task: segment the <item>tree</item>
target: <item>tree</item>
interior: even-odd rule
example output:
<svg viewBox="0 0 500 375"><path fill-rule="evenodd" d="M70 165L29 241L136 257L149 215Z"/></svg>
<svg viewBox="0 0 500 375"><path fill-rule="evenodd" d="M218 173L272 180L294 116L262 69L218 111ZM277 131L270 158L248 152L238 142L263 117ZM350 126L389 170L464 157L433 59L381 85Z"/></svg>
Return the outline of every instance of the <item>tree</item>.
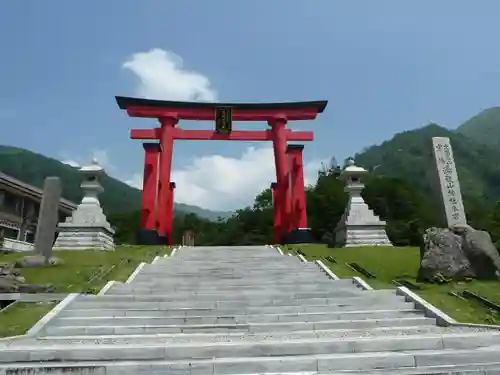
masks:
<svg viewBox="0 0 500 375"><path fill-rule="evenodd" d="M272 190L269 187L256 196L255 201L253 206L254 210L261 210L272 209L273 205L273 201Z"/></svg>
<svg viewBox="0 0 500 375"><path fill-rule="evenodd" d="M420 245L423 230L431 226L439 225L439 210L421 189L411 181L371 173L364 180L366 186L363 192L363 196L366 202L374 212L387 222L387 233L392 242L397 245ZM230 218L211 221L201 218L196 215L177 212L174 218L174 243L180 243L184 231L189 230L194 233L196 245L253 245L271 243L273 236L273 212L272 191L268 187L256 196L252 205L239 210ZM345 181L338 178L340 173L338 169L324 169L318 173L316 184L306 188L307 207L309 224L315 237L331 243L333 239L333 232L343 213L347 202L347 195L344 191ZM467 213L470 222L483 223L483 228L490 232L494 241L500 242L500 200L491 208L484 205L470 205ZM139 210L126 214L118 214L110 215L110 221L116 228L116 239L118 243L134 243L140 215Z"/></svg>
<svg viewBox="0 0 500 375"><path fill-rule="evenodd" d="M333 172L328 171L325 173L319 174L316 185L306 190L306 194L308 217L308 223L312 230L313 236L318 239L321 239L325 233L332 232L335 228L343 213L347 201L347 197L344 191L344 183L338 178L338 174Z"/></svg>
<svg viewBox="0 0 500 375"><path fill-rule="evenodd" d="M500 246L500 201L497 201L494 206L491 213L490 212L489 219L488 227L487 229L491 236L493 241L497 246L497 250Z"/></svg>

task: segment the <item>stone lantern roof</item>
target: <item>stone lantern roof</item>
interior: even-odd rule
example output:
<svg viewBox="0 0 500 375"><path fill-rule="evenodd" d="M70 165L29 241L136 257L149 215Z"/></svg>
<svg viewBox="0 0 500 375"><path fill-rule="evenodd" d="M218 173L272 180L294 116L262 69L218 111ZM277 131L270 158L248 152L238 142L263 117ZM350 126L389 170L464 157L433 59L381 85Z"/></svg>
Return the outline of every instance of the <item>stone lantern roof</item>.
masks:
<svg viewBox="0 0 500 375"><path fill-rule="evenodd" d="M84 166L80 168L80 171L87 174L91 174L93 173L98 174L103 172L104 170L99 164L96 158L93 158L90 164L91 165Z"/></svg>

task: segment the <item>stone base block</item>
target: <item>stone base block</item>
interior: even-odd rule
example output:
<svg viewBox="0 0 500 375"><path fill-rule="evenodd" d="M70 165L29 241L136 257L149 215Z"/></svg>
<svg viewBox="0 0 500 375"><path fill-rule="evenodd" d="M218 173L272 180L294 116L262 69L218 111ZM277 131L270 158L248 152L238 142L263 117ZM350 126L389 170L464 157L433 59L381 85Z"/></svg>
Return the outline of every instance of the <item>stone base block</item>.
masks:
<svg viewBox="0 0 500 375"><path fill-rule="evenodd" d="M282 236L282 244L289 244L310 243L315 243L315 240L310 229L311 228L295 228L290 232Z"/></svg>
<svg viewBox="0 0 500 375"><path fill-rule="evenodd" d="M336 233L336 246L347 247L372 246L393 246L387 235L384 227L378 227L374 226L370 227L358 226L360 227L348 226Z"/></svg>
<svg viewBox="0 0 500 375"><path fill-rule="evenodd" d="M136 236L136 240L137 244L142 245L163 245L167 244L167 236L163 236L159 234L156 230L142 229L142 228L137 231Z"/></svg>
<svg viewBox="0 0 500 375"><path fill-rule="evenodd" d="M56 250L85 250L89 249L102 250L109 250L113 251L115 248L113 238L105 228L71 228L65 227L60 229L59 234L53 247Z"/></svg>

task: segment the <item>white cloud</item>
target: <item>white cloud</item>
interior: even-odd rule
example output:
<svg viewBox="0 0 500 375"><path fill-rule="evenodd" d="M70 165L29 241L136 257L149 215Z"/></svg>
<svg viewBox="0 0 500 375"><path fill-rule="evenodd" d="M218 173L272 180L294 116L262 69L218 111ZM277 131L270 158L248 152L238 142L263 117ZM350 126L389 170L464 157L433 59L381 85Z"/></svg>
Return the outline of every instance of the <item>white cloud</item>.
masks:
<svg viewBox="0 0 500 375"><path fill-rule="evenodd" d="M138 173L136 173L131 176L131 177L126 179L124 182L131 186L136 188L142 190L143 184L143 175Z"/></svg>
<svg viewBox="0 0 500 375"><path fill-rule="evenodd" d="M171 180L176 183L175 198L176 202L189 204L213 210L235 210L252 204L256 195L270 186L270 183L276 180L276 176L273 151L271 146L265 147L249 147L236 157L227 157L219 155L211 155L195 158L187 166L173 170ZM94 150L91 155L97 158L100 164L114 176L121 176L124 182L138 189L142 189L143 177L142 173L136 173L128 177L123 178L123 173L117 173L105 150ZM305 185L316 183L317 172L325 160L313 160L304 164ZM87 159L69 158L62 162L74 166L83 166L82 159L88 163Z"/></svg>
<svg viewBox="0 0 500 375"><path fill-rule="evenodd" d="M194 159L190 165L172 172L172 181L176 182L177 187L175 193L176 201L215 210L232 210L252 204L256 195L269 186L276 178L273 151L271 147L248 147L240 156L235 158L216 155L206 156ZM306 185L315 183L318 170L321 164L321 160L313 160L304 166Z"/></svg>
<svg viewBox="0 0 500 375"><path fill-rule="evenodd" d="M110 160L108 153L106 150L98 149L92 151L92 156L91 160L94 159L99 163L99 165L106 169L113 169L114 167Z"/></svg>
<svg viewBox="0 0 500 375"><path fill-rule="evenodd" d="M68 156L68 153L64 152L62 155L61 162L71 166L77 168L90 163L92 159L96 159L101 166L106 170L111 170L112 172L115 168L111 162L107 151L102 149L96 149L89 153L89 157L72 156Z"/></svg>
<svg viewBox="0 0 500 375"><path fill-rule="evenodd" d="M219 155L211 155L193 159L187 166L173 170L171 180L176 183L175 198L176 202L194 205L213 210L234 210L252 204L256 195L266 188L276 179L273 151L271 146L257 148L249 147L237 157L226 157ZM209 79L202 74L184 69L182 58L174 53L158 49L153 49L147 52L134 53L122 66L133 73L138 79L137 95L154 99L189 101L217 101L217 93L212 87ZM315 182L322 160L315 160L305 164L305 176L306 184L311 184ZM128 184L142 190L142 171L122 180ZM111 164L107 154L101 150L102 154L93 153L104 166ZM114 173L119 176L124 174Z"/></svg>
<svg viewBox="0 0 500 375"><path fill-rule="evenodd" d="M60 161L64 164L70 165L69 166L77 168L80 167L80 163L75 160L71 159L65 159Z"/></svg>
<svg viewBox="0 0 500 375"><path fill-rule="evenodd" d="M156 48L146 52L139 52L131 55L123 65L123 68L127 69L134 73L140 81L137 90L137 95L151 99L156 99L186 101L217 101L217 93L211 86L209 79L205 76L199 73L193 71L185 70L183 66L183 59L175 53Z"/></svg>

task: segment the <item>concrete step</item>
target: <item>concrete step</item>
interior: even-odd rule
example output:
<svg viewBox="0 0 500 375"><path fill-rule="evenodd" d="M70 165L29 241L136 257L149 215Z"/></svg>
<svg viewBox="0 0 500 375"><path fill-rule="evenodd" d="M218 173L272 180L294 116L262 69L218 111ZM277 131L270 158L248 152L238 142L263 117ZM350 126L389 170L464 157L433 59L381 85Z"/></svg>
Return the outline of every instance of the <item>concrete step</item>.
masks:
<svg viewBox="0 0 500 375"><path fill-rule="evenodd" d="M233 274L224 277L219 275L212 275L194 274L189 276L183 275L176 276L161 274L152 274L139 272L134 279L134 281L145 280L157 280L168 284L183 283L217 284L232 283L274 283L272 282L280 283L293 282L298 283L315 282L313 281L322 282L326 280L331 280L327 275L322 273L319 269L312 274L302 274L299 272L294 272L283 275L278 275L267 273L258 276L240 275Z"/></svg>
<svg viewBox="0 0 500 375"><path fill-rule="evenodd" d="M298 287L309 288L314 287L326 289L342 287L349 287L356 286L352 279L344 279L336 281L325 277L320 280L306 280L302 282L298 282L294 280L264 281L258 282L251 282L243 280L237 283L232 283L227 281L215 283L209 282L210 283L187 282L183 283L178 280L175 284L156 279L150 279L136 278L129 284L137 287L160 286L174 290L190 289L203 290L219 289L228 290L234 290L258 288L267 288L274 287L279 289L282 288L289 288L294 286Z"/></svg>
<svg viewBox="0 0 500 375"><path fill-rule="evenodd" d="M172 271L176 270L189 272L191 270L211 270L222 273L226 271L242 271L248 268L250 271L268 270L272 270L285 272L286 270L291 269L313 270L318 265L314 262L301 262L300 260L296 260L285 262L279 260L275 262L269 262L264 259L262 262L252 263L241 261L224 265L217 261L209 263L205 262L195 263L183 263L179 262L162 260L161 259L153 263L146 263L144 267L153 269L157 269L167 271ZM291 259L289 258L281 258L284 259Z"/></svg>
<svg viewBox="0 0 500 375"><path fill-rule="evenodd" d="M202 288L205 287L227 287L262 286L283 286L300 285L307 286L321 285L350 286L353 282L352 278L348 278L337 280L333 280L329 278L324 274L319 274L318 277L310 278L305 278L302 280L298 280L292 277L270 279L272 278L250 279L243 278L235 279L226 279L206 282L188 278L190 279L185 280L181 278L173 278L169 279L144 277L145 276L138 274L132 283L137 284L141 283L146 284L160 284L175 287L186 286Z"/></svg>
<svg viewBox="0 0 500 375"><path fill-rule="evenodd" d="M187 285L177 285L175 286L164 283L154 282L134 282L127 284L136 289L160 290L178 293L214 294L261 292L268 292L273 291L277 293L310 292L316 292L320 291L344 289L359 290L358 286L352 282L346 283L339 285L334 281L326 282L327 283L309 284L300 284L302 283L271 285L273 284L255 285L218 285L214 286L210 285L199 286Z"/></svg>
<svg viewBox="0 0 500 375"><path fill-rule="evenodd" d="M354 283L353 280L348 278L339 280L333 280L321 274L320 277L309 279L298 280L293 278L281 279L251 279L249 280L244 278L232 280L223 280L215 282L211 281L205 282L204 281L176 279L174 283L173 280L165 280L161 278L151 278L137 277L129 284L138 285L155 285L175 287L210 288L227 287L231 288L250 287L267 287L274 286L278 288L282 287L299 286L309 287L316 286L331 287L329 286L341 287L350 286Z"/></svg>
<svg viewBox="0 0 500 375"><path fill-rule="evenodd" d="M262 255L246 257L247 256L225 257L215 257L197 256L189 258L187 257L160 257L155 264L179 264L203 266L210 265L219 265L222 267L243 264L261 264L267 266L281 266L289 264L295 264L310 263L308 262L303 262L297 257L285 257L278 255L269 256L269 254L262 254Z"/></svg>
<svg viewBox="0 0 500 375"><path fill-rule="evenodd" d="M154 263L148 263L145 265L149 268L154 268L168 270L172 270L181 268L187 270L197 269L202 270L213 270L220 272L231 270L242 269L242 265L251 270L257 271L260 269L283 271L291 268L298 269L313 269L317 266L315 262L303 262L298 259L288 257L284 258L282 257L275 260L274 262L266 257L256 262L250 262L242 260L238 260L229 263L218 260L208 261L209 260L204 260L197 262L184 262L167 259L159 259Z"/></svg>
<svg viewBox="0 0 500 375"><path fill-rule="evenodd" d="M221 248L213 247L202 247L182 248L176 251L176 256L187 256L195 254L202 254L207 257L212 255L223 254L234 254L231 256L237 256L243 254L247 254L251 255L254 253L258 254L261 253L267 253L275 255L280 255L276 249L258 245L260 246L254 246L250 248L242 247L241 246L228 248L227 247L225 251Z"/></svg>
<svg viewBox="0 0 500 375"><path fill-rule="evenodd" d="M180 274L174 275L161 272L159 273L152 273L144 271L140 271L137 275L137 277L146 277L149 279L157 279L164 280L167 282L201 282L199 283L216 282L245 281L255 282L262 281L270 282L283 280L286 281L292 280L296 281L319 280L317 281L323 280L328 277L323 273L319 269L308 273L304 273L299 271L291 271L286 273L278 274L279 273L266 272L254 275L242 272L243 273L233 273L225 275L204 274L199 272L194 272L191 274Z"/></svg>
<svg viewBox="0 0 500 375"><path fill-rule="evenodd" d="M152 375L167 374L186 375L197 374L210 375L215 374L215 363L206 364L198 361L192 369L184 363L174 363L163 361L132 361L114 362L110 361L99 363L86 361L82 362L67 362L62 364L50 363L35 365L31 363L17 363L11 368L7 365L0 365L0 375L13 374L43 374L48 373L56 375L69 374L81 375L85 374L100 375ZM327 372L308 371L290 372L273 372L272 375L334 375L351 374L426 375L496 375L500 373L500 362L489 364L455 365L447 366L419 367L373 370L354 370ZM242 373L237 374L229 369L228 372L219 372L225 368L218 364L217 374L234 375L241 375Z"/></svg>
<svg viewBox="0 0 500 375"><path fill-rule="evenodd" d="M201 258L206 259L210 259L214 258L229 261L235 259L253 259L261 257L275 258L279 258L283 256L276 250L265 250L261 251L257 250L251 250L253 251L239 252L222 252L218 253L198 252L191 252L187 253L176 252L175 256L166 257L166 258L178 260L179 259L192 259L197 260Z"/></svg>
<svg viewBox="0 0 500 375"><path fill-rule="evenodd" d="M317 265L313 262L303 262L298 259L288 258L282 257L273 261L267 258L262 258L262 260L252 262L243 260L231 262L223 262L219 260L209 261L204 260L199 262L189 261L190 262L184 261L160 259L153 263L148 264L150 268L155 268L167 270L179 269L180 268L188 270L194 269L207 270L215 270L219 272L230 270L241 269L242 264L252 270L260 270L259 265L263 269L282 271L292 268L297 269L312 269Z"/></svg>
<svg viewBox="0 0 500 375"><path fill-rule="evenodd" d="M174 293L170 290L159 287L143 288L137 288L130 284L124 285L113 285L106 293L106 295L125 295L129 294L134 295L161 294L171 301L178 301L188 299L194 301L242 301L249 300L253 302L259 300L264 300L269 301L281 298L299 299L353 297L368 292L354 286L351 288L345 288L333 290L306 291L301 292L273 290L255 291L251 290L247 291L239 291L235 293L219 292L209 292L205 293L199 292L182 292Z"/></svg>
<svg viewBox="0 0 500 375"><path fill-rule="evenodd" d="M265 269L284 270L290 268L311 269L316 265L315 262L303 262L297 258L285 258L281 257L274 260L266 258L255 262L251 262L243 260L239 260L232 262L224 262L216 259L212 261L204 260L198 262L194 261L183 261L167 259L158 259L153 263L146 263L151 268L155 267L165 269L181 268L188 269L207 269L216 270L220 272L227 270L241 269L242 265L247 266L254 270L258 270L259 265Z"/></svg>
<svg viewBox="0 0 500 375"><path fill-rule="evenodd" d="M114 325L125 326L130 325L134 326L141 325L217 325L240 324L263 323L294 322L313 322L341 320L382 319L394 318L415 317L422 316L422 311L414 309L378 310L372 310L368 308L364 310L346 311L331 311L327 313L272 314L213 316L174 316L166 317L150 316L147 312L142 316L121 316L115 317L111 316L89 317L57 317L48 323L51 326L99 326Z"/></svg>
<svg viewBox="0 0 500 375"><path fill-rule="evenodd" d="M313 277L321 276L326 277L319 268L312 270L289 270L281 272L275 271L264 271L246 272L242 270L238 272L234 271L222 273L216 273L208 271L202 271L194 270L190 272L172 271L169 272L165 271L149 270L142 269L139 273L141 276L146 275L151 278L155 278L170 279L174 278L179 280L184 279L196 279L201 281L216 280L253 279L273 280L280 279L285 279L302 280Z"/></svg>
<svg viewBox="0 0 500 375"><path fill-rule="evenodd" d="M311 278L316 279L326 278L327 276L319 269L306 272L298 270L292 270L280 273L271 271L255 273L241 272L234 272L223 274L216 274L208 272L194 271L190 273L183 273L152 272L145 270L140 271L137 275L146 276L152 279L172 279L190 281L209 282L213 281L248 280L257 281L258 279L271 281L278 280L300 280L304 281Z"/></svg>
<svg viewBox="0 0 500 375"><path fill-rule="evenodd" d="M236 285L248 283L252 284L257 283L287 283L294 282L309 283L331 281L333 281L318 269L313 273L304 275L289 273L281 275L267 274L259 276L237 275L234 274L227 277L219 277L208 275L202 275L198 274L198 278L194 277L193 275L184 277L159 274L152 274L142 271L137 274L134 281L142 280L143 281L159 281L170 284L198 284L202 285L209 284L226 284L230 283ZM348 277L344 280L350 280ZM345 279L337 280L338 282Z"/></svg>
<svg viewBox="0 0 500 375"><path fill-rule="evenodd" d="M316 372L312 373L300 373L300 375L371 375L452 375L496 375L500 374L500 362L487 364L452 365L436 366L427 366L411 367L392 369L390 369L355 370L355 372L351 370L342 371L338 370L334 372L324 372L320 373ZM289 374L272 374L275 375L294 375L294 373ZM299 373L295 373L295 375L299 375Z"/></svg>
<svg viewBox="0 0 500 375"><path fill-rule="evenodd" d="M305 305L299 306L279 306L253 307L247 307L243 309L239 306L234 306L231 308L210 308L206 309L196 308L190 308L178 309L172 308L160 309L134 308L134 306L128 306L123 308L107 309L64 309L58 315L58 317L71 317L76 316L85 317L110 316L114 317L135 316L142 316L146 315L158 317L181 316L226 316L232 314L248 315L255 314L274 314L279 313L288 314L311 313L327 313L333 311L350 311L366 309L377 310L387 309L391 310L400 309L413 309L415 305L402 299L394 302L384 302L369 304L356 304L335 306L329 305L309 306Z"/></svg>
<svg viewBox="0 0 500 375"><path fill-rule="evenodd" d="M179 282L180 280L185 281L198 281L203 283L213 281L218 282L230 281L247 280L257 281L260 279L264 281L285 280L300 280L305 281L311 278L319 280L323 279L327 277L319 267L310 270L290 269L285 271L261 270L255 272L242 270L238 271L229 271L222 273L216 273L209 270L194 270L187 272L182 272L179 270L166 271L150 269L144 269L144 266L136 275L145 276L152 279L174 279Z"/></svg>
<svg viewBox="0 0 500 375"><path fill-rule="evenodd" d="M345 329L370 329L382 327L423 326L436 325L435 319L418 316L411 317L386 319L339 320L316 322L289 322L267 323L236 324L222 325L152 325L120 326L116 324L103 326L46 326L43 331L43 336L96 335L118 335L169 334L232 333L238 332L243 333L282 332L307 331L305 330L315 331Z"/></svg>
<svg viewBox="0 0 500 375"><path fill-rule="evenodd" d="M308 357L316 355L336 356L341 360L340 354L349 356L355 354L354 358L363 361L370 357L367 353L378 354L384 353L391 363L401 354L412 351L414 361L410 365L437 365L467 363L500 362L500 333L473 333L471 334L429 334L425 335L357 338L341 338L306 340L293 340L287 341L273 340L249 342L221 342L216 345L204 343L191 343L166 345L157 343L145 344L96 344L88 345L74 344L46 347L18 346L7 346L0 351L0 363L40 361L58 361L91 360L95 361L156 360L178 361L195 359L253 359L257 357L266 358L279 357L283 360L299 358L304 355ZM336 368L322 368L318 365L318 370L333 370ZM465 362L460 356L468 357L469 361ZM405 360L403 366L410 366ZM449 363L451 359L459 361ZM349 366L359 366L356 363Z"/></svg>
<svg viewBox="0 0 500 375"><path fill-rule="evenodd" d="M75 344L146 344L150 343L163 344L196 342L200 343L237 342L249 341L284 340L314 339L360 337L378 337L401 336L433 334L458 333L469 333L471 329L463 328L440 327L433 325L393 327L377 327L370 329L348 329L313 331L302 331L286 332L282 331L259 333L235 332L213 333L206 334L202 333L184 334L125 335L77 336L50 336L18 340L11 343L10 346L21 346L32 345L48 347L52 345Z"/></svg>
<svg viewBox="0 0 500 375"><path fill-rule="evenodd" d="M278 262L286 263L290 263L301 260L297 257L290 257L284 258L279 253L265 252L266 253L244 254L229 256L214 256L202 255L186 256L166 257L160 258L161 262L195 263L214 262L219 262L222 264L231 264L239 262L244 263L255 263L259 262L280 263Z"/></svg>
<svg viewBox="0 0 500 375"><path fill-rule="evenodd" d="M262 269L277 270L285 270L291 267L303 269L312 269L318 266L313 262L302 262L300 259L292 257L280 257L273 260L263 256L261 260L255 261L246 261L242 259L236 259L230 262L226 262L219 259L209 260L204 258L197 261L181 261L178 259L160 258L154 263L149 263L145 265L150 268L158 268L167 269L171 268L198 269L217 270L215 271L221 272L225 270L240 269L244 266L254 270L259 270L259 265Z"/></svg>
<svg viewBox="0 0 500 375"><path fill-rule="evenodd" d="M309 262L303 262L298 256L282 257L279 253L273 254L266 253L268 254L257 254L254 256L241 255L233 256L208 256L200 255L177 257L164 257L157 260L157 262L167 263L170 262L190 264L208 264L219 263L223 265L229 265L237 263L250 263L273 264L282 264L305 263Z"/></svg>
<svg viewBox="0 0 500 375"><path fill-rule="evenodd" d="M391 302L405 300L402 296L397 296L394 290L378 290L376 291L366 291L355 296L334 298L307 298L299 299L283 298L272 300L254 300L236 301L232 300L222 301L199 301L193 300L175 301L171 301L170 297L166 297L162 295L104 295L100 296L90 295L86 295L78 296L72 303L68 305L67 309L77 309L82 308L86 309L95 308L123 308L132 307L144 309L205 308L218 308L223 309L237 306L241 309L248 307L281 306L321 306L323 305L336 306L348 304L354 304L358 305L366 303Z"/></svg>
<svg viewBox="0 0 500 375"><path fill-rule="evenodd" d="M253 271L258 271L262 269L267 270L285 271L289 269L313 269L317 265L313 262L306 262L306 263L296 260L284 262L279 259L275 262L270 261L263 257L263 260L258 262L250 262L240 261L228 263L217 261L209 262L205 261L201 262L185 262L161 260L157 260L155 263L147 264L150 268L168 270L182 269L184 270L192 270L196 269L201 270L213 270L219 272L223 272L229 270L241 270L243 266ZM286 260L291 258L282 258Z"/></svg>
<svg viewBox="0 0 500 375"><path fill-rule="evenodd" d="M258 373L263 375L266 368L291 368L295 362L282 364L276 361L271 362L262 367L258 365L257 360L249 362L235 361L230 362L221 360L205 361L195 361L191 363L186 362L150 361L122 361L118 362L106 361L98 363L89 361L57 363L43 363L39 364L27 363L17 363L12 366L0 364L0 375L11 374L43 374L48 373L56 375L70 374L117 375L158 375L162 374L189 375L194 374L213 375L217 374L226 375L257 374L252 368L261 368ZM474 375L478 374L485 375L497 375L500 368L500 362L487 364L483 363L467 365L429 366L409 367L393 369L384 367L379 370L354 369L345 371L337 370L316 372L316 370L290 370L272 371L271 375L327 375L356 374L421 375ZM321 365L328 363L327 357L321 357ZM310 367L314 367L314 364L318 365L319 361L312 361ZM378 356L371 356L372 362L376 362ZM235 372L239 365L244 372ZM329 358L331 363L335 358ZM362 362L368 365L369 361ZM305 366L294 366L300 368Z"/></svg>

